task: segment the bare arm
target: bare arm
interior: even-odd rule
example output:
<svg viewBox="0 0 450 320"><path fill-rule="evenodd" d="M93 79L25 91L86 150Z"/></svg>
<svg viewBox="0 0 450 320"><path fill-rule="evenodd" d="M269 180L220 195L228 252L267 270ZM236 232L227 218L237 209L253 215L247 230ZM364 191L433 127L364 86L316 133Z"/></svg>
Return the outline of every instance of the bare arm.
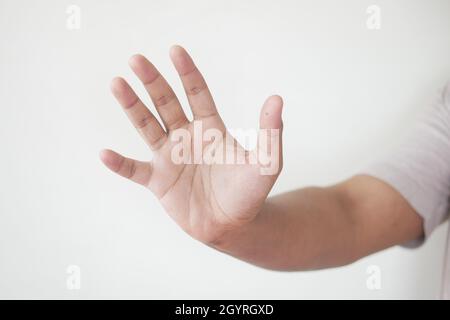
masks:
<svg viewBox="0 0 450 320"><path fill-rule="evenodd" d="M105 165L114 172L148 188L160 201L166 212L180 227L194 238L238 258L266 268L285 270L302 270L343 265L370 253L420 236L422 232L422 220L399 194L386 184L368 176L357 176L337 185L324 188L306 188L266 199L282 168L281 140L283 100L278 96L270 96L261 107L259 139L256 150L247 151L233 139L225 139L229 134L219 114L205 80L189 55L183 48L176 46L171 49L171 58L185 89L194 119L188 119L174 91L152 63L139 54L130 59L130 66L143 84L155 106L152 113L123 78L115 78L112 83L112 92L133 124L153 153L153 160L144 162L128 158L107 149L100 154ZM192 161L193 150L183 150L182 154L188 156L186 161L175 161L174 156L179 157L179 137L194 137L199 134L204 144L200 147L219 157L230 153L248 155L247 159L263 157L270 159L271 170L267 171L267 163L238 163L204 162L202 158ZM203 140L206 133L215 134L214 140ZM189 140L184 146L190 147L194 144ZM159 114L160 122L155 115L155 110Z"/></svg>
<svg viewBox="0 0 450 320"><path fill-rule="evenodd" d="M261 211L252 222L237 230L229 231L214 245L217 249L254 264L267 268L281 270L305 270L341 266L352 262L362 257L380 250L418 238L422 235L422 219L398 192L384 182L370 176L359 175L333 186L323 188L311 187L300 189L268 198Z"/></svg>

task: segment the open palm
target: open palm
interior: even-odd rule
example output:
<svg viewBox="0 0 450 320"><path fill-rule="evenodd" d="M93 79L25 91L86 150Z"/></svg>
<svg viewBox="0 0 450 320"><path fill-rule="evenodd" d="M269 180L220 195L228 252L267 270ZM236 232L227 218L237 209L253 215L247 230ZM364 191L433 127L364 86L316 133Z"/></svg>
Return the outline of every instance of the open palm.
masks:
<svg viewBox="0 0 450 320"><path fill-rule="evenodd" d="M226 231L240 226L252 220L258 213L281 170L281 149L274 158L276 162L269 164L277 170L269 174L262 174L263 165L259 163L228 163L195 161L186 163L179 163L173 160L173 150L179 143L174 137L177 131L183 130L192 137L199 133L195 125L201 123L201 135L210 129L216 129L224 137L229 135L218 113L210 92L203 77L185 50L177 45L171 48L170 56L184 86L193 115L193 121L188 120L173 90L153 65L144 56L136 55L130 59L130 66L146 88L161 119L163 127L123 78L115 78L111 85L112 92L123 108L131 121L153 152L152 162L143 162L124 157L110 150L102 150L101 159L108 168L122 176L147 187L156 195L167 212L183 229L196 239L208 243L213 243ZM260 117L260 129L268 129L268 137L258 144L264 152L270 153L272 149L268 146L281 141L280 130L282 126L281 116L282 100L277 96L272 96L264 103ZM202 151L208 148L214 149L213 153L223 149L225 153L244 154L246 159L252 157L257 158L257 150L247 151L233 139L225 139L218 141L202 141L201 146Z"/></svg>

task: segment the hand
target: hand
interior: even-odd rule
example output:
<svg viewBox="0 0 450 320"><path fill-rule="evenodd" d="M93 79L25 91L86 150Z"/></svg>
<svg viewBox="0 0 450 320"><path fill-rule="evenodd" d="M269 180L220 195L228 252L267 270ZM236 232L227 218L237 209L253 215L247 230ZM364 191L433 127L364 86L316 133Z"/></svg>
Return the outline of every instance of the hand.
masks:
<svg viewBox="0 0 450 320"><path fill-rule="evenodd" d="M199 163L195 160L188 163L176 163L173 159L173 150L180 142L174 139L176 132L182 131L190 134L195 139L195 125L201 122L203 135L208 129L217 129L225 138L228 134L203 77L186 51L178 46L173 46L170 52L171 59L182 81L195 121L188 120L173 90L153 65L143 55L135 55L129 60L130 67L142 82L151 98L162 121L162 126L123 78L116 78L112 81L111 88L114 95L135 127L153 152L152 162L143 162L124 157L110 150L103 150L100 155L102 161L111 170L150 189L158 198L169 215L191 236L203 242L214 246L227 231L236 229L250 222L256 217L279 174L282 165L281 146L275 157L271 156L272 162L270 166L277 169L270 174L263 174L264 165L260 163ZM233 139L223 139L219 141L203 141L201 147L205 150L212 147L215 152L226 149L225 154L244 152L245 159L258 158L259 153L270 153L274 144L281 144L282 112L282 99L278 96L272 96L267 99L262 108L260 118L260 129L280 129L261 131L257 150L247 151ZM262 139L264 133L269 135L267 139Z"/></svg>

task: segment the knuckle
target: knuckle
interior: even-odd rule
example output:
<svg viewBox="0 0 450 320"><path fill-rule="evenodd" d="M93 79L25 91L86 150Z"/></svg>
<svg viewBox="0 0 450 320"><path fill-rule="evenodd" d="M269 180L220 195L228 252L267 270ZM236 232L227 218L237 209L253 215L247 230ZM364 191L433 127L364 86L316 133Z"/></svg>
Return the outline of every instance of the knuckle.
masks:
<svg viewBox="0 0 450 320"><path fill-rule="evenodd" d="M154 117L152 115L148 114L140 118L136 121L135 125L137 129L141 129L145 127L152 121Z"/></svg>
<svg viewBox="0 0 450 320"><path fill-rule="evenodd" d="M153 101L155 107L161 107L168 104L169 103L175 99L175 94L173 93L169 93L171 94L163 94L154 98Z"/></svg>
<svg viewBox="0 0 450 320"><path fill-rule="evenodd" d="M191 96L194 96L200 93L204 90L206 89L206 85L194 85L196 86L191 86L187 88L187 94Z"/></svg>

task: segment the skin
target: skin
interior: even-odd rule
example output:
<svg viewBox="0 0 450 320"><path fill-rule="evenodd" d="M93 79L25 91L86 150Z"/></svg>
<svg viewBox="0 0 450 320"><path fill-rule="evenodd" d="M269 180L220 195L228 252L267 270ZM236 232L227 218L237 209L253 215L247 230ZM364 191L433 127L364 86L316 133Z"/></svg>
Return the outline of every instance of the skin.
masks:
<svg viewBox="0 0 450 320"><path fill-rule="evenodd" d="M184 129L194 135L194 124L186 116L173 90L151 62L141 55L134 55L128 63L145 87L162 122L161 124L153 114L142 102L124 79L115 77L111 84L111 90L129 118L153 153L152 161L144 162L128 158L110 150L104 150L99 154L103 163L114 172L146 187L152 191L172 219L185 231L194 238L216 249L248 262L265 268L279 270L307 270L345 265L374 252L423 236L423 221L403 197L394 189L384 182L370 176L358 175L332 186L303 188L268 198L269 193L280 173L282 166L282 152L274 159L278 171L270 175L261 174L261 164L177 164L172 161L171 153L177 141L171 139L178 129ZM181 46L173 46L170 51L170 56L183 84L195 121L202 121L203 131L216 127L224 136L227 132L203 77L186 51ZM260 129L280 129L269 131L269 141L281 143L282 121L281 116L283 104L281 97L275 95L268 98L260 111ZM222 143L249 156L256 151L246 151L235 141L222 142L217 146L222 147ZM259 141L266 153L270 149ZM203 142L202 148L208 147L211 142Z"/></svg>

